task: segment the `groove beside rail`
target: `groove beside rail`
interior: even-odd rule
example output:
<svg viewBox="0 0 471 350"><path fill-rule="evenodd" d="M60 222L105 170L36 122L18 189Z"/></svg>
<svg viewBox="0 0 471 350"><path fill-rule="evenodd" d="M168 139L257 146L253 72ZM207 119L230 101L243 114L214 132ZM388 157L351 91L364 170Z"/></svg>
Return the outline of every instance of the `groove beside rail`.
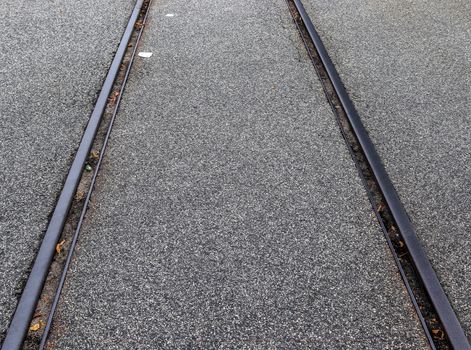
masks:
<svg viewBox="0 0 471 350"><path fill-rule="evenodd" d="M413 226L386 171L378 154L352 102L341 81L337 71L331 60L321 39L300 0L287 0L293 3L305 27L325 70L351 126L354 134L359 144L381 192L404 241L418 275L433 306L442 323L449 341L454 349L461 350L471 349L470 345L458 319L442 287L430 262L427 257Z"/></svg>
<svg viewBox="0 0 471 350"><path fill-rule="evenodd" d="M137 0L111 65L84 133L53 213L27 281L8 329L1 350L14 350L21 349L24 340L28 331L31 320L48 273L50 265L55 253L55 248L63 229L73 199L97 131L100 125L105 108L116 77L118 73L130 39L144 0Z"/></svg>

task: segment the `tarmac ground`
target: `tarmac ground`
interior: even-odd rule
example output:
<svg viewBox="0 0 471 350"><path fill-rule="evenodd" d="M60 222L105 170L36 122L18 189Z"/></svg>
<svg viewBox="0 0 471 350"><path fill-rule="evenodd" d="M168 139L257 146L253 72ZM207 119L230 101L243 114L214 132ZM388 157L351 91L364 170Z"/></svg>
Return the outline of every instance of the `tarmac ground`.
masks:
<svg viewBox="0 0 471 350"><path fill-rule="evenodd" d="M131 4L128 0L80 1L65 0L61 1L22 0L18 1L1 1L0 6L0 59L1 63L0 127L0 282L0 342L3 337L30 269L42 236L74 154L102 83L113 57L131 10Z"/></svg>
<svg viewBox="0 0 471 350"><path fill-rule="evenodd" d="M423 330L324 91L302 41L285 0L153 0L138 51L149 53L135 59L50 333L47 349L276 349L430 349ZM382 160L468 338L471 339L471 225L471 115L471 22L471 4L463 0L437 1L398 1L302 0ZM0 281L0 340L1 344L84 129L136 0L95 1L21 0L0 3L0 73Z"/></svg>
<svg viewBox="0 0 471 350"><path fill-rule="evenodd" d="M470 231L471 213L469 209L471 194L471 76L471 3L462 0L436 1L375 0L366 2L310 0L303 0L304 4L322 39L377 149L411 219L444 289L467 335L471 339L471 248Z"/></svg>
<svg viewBox="0 0 471 350"><path fill-rule="evenodd" d="M60 303L48 347L60 349L259 348L372 349L427 349L424 335L334 117L284 1L194 1L175 0L163 2L154 1L139 51L152 52L152 57L138 57L130 77L97 186Z"/></svg>

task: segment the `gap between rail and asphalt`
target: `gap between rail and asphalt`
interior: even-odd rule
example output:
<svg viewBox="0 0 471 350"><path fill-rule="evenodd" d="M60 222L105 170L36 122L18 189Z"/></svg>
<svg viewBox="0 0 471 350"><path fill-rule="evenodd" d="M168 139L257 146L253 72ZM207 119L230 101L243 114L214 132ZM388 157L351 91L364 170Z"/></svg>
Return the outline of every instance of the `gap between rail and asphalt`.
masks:
<svg viewBox="0 0 471 350"><path fill-rule="evenodd" d="M119 72L120 67L142 7L144 0L137 0L107 75L84 133L51 218L27 281L9 326L1 350L17 350L21 348L26 335L50 267L58 241L60 237L65 223L83 171L85 163L89 155L95 136L100 125L107 102L115 80Z"/></svg>
<svg viewBox="0 0 471 350"><path fill-rule="evenodd" d="M100 167L104 158L105 151L111 134L112 128L118 112L120 104L133 63L138 47L139 42L145 26L149 10L152 0L148 1L144 0L145 4L144 15L141 24L141 28L134 43L134 47L123 79L118 97L108 126L99 157L87 194L84 204L81 211L79 221L75 230L66 260L54 298L52 306L50 311L42 338L40 343L39 350L43 350L45 348L52 325L55 312L59 303L60 297L72 259L81 229L94 188Z"/></svg>
<svg viewBox="0 0 471 350"><path fill-rule="evenodd" d="M380 191L405 244L407 250L412 260L415 269L436 313L440 319L452 348L459 350L471 349L470 345L458 319L421 244L416 232L394 187L370 138L351 100L342 83L337 71L330 58L323 43L305 9L301 0L287 0L288 4L292 3L295 8L322 63L324 69L335 91L341 106L347 117L352 130L377 184Z"/></svg>

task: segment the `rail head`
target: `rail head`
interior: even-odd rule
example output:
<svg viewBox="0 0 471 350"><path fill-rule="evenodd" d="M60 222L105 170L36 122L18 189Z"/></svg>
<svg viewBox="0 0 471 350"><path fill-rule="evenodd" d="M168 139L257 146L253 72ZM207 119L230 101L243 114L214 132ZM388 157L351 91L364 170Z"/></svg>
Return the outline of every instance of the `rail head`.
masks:
<svg viewBox="0 0 471 350"><path fill-rule="evenodd" d="M105 108L115 80L119 72L120 67L143 4L143 0L137 0L133 9L127 25L105 79L101 90L73 161L50 220L45 234L37 254L30 273L6 333L1 350L17 350L21 349L29 328L30 323L47 277L51 263L55 253L56 245L59 240L69 212L75 193L96 134L100 125Z"/></svg>
<svg viewBox="0 0 471 350"><path fill-rule="evenodd" d="M471 346L457 317L420 242L417 234L386 170L377 151L366 130L359 116L321 39L303 5L301 0L292 0L325 69L346 114L353 131L359 143L394 219L406 245L422 283L444 327L450 342L454 349L461 350L470 350Z"/></svg>

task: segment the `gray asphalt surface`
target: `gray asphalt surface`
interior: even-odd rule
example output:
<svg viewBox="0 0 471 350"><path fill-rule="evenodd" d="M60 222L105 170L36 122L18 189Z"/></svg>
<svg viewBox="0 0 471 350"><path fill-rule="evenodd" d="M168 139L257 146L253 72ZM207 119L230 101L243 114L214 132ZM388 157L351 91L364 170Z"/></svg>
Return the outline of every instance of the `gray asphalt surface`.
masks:
<svg viewBox="0 0 471 350"><path fill-rule="evenodd" d="M65 0L61 1L22 0L18 1L1 1L0 6L0 22L2 26L0 33L0 116L0 282L0 343L6 329L39 244L40 238L48 223L48 216L52 210L68 170L75 149L79 143L82 131L92 110L94 101L113 57L131 10L133 1L125 0L85 1Z"/></svg>
<svg viewBox="0 0 471 350"><path fill-rule="evenodd" d="M51 341L50 349L149 349L216 348L415 349L426 348L421 329L332 114L284 1L239 1L177 0L165 3L155 2L140 50L153 52L153 57L137 59L112 136L109 152L62 298Z"/></svg>
<svg viewBox="0 0 471 350"><path fill-rule="evenodd" d="M409 1L375 0L367 2L304 0L305 5L323 40L378 150L420 237L443 286L457 313L469 338L471 339L471 210L471 78L471 3L467 1Z"/></svg>
<svg viewBox="0 0 471 350"><path fill-rule="evenodd" d="M56 349L153 349L212 348L295 349L427 349L414 312L321 87L283 0L232 1L176 0L154 3L140 50L153 52L153 57L137 59L112 136L110 146L59 307L49 347Z"/></svg>

